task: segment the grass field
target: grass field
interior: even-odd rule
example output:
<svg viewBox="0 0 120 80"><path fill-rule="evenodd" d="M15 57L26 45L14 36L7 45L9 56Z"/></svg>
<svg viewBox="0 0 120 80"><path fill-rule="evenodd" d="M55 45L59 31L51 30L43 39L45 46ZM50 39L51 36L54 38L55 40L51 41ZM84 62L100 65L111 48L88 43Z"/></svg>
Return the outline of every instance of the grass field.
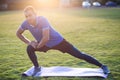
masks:
<svg viewBox="0 0 120 80"><path fill-rule="evenodd" d="M101 62L109 66L111 73L108 77L107 79L97 78L57 78L50 78L47 80L120 80L120 8L102 8L82 9L76 8L78 9L72 9L56 10L58 9L52 10L39 10L39 14L48 18L50 23L54 26L55 29L61 33L64 37L66 39L77 47L78 49L91 55L98 59ZM29 59L26 53L26 45L19 40L16 36L15 34L17 29L20 25L24 19L24 16L22 11L2 11L4 12L0 12L0 80L20 80L21 77L20 74L32 66L32 64ZM77 59L67 54L62 54L61 52L53 50L51 50L46 53L41 53L37 52L38 60L39 60L39 64L43 66L61 66L82 67L95 67L96 69L96 66L90 64L82 60ZM34 40L34 39L28 31L27 31L23 34L26 35L29 39ZM38 79L32 79L30 76L29 78L25 78L25 80L40 80ZM42 77L41 80L45 80Z"/></svg>

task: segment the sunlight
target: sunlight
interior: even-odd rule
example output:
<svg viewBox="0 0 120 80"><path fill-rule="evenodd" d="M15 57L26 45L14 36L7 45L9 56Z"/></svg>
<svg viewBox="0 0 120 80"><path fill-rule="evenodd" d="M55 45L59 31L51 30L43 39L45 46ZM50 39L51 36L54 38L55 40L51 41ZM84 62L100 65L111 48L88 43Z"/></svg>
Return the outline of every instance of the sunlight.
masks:
<svg viewBox="0 0 120 80"><path fill-rule="evenodd" d="M60 0L37 0L39 1L39 5L42 7L48 7L49 8L54 7L58 7L59 1Z"/></svg>
<svg viewBox="0 0 120 80"><path fill-rule="evenodd" d="M43 4L49 3L51 1L49 0L37 0Z"/></svg>

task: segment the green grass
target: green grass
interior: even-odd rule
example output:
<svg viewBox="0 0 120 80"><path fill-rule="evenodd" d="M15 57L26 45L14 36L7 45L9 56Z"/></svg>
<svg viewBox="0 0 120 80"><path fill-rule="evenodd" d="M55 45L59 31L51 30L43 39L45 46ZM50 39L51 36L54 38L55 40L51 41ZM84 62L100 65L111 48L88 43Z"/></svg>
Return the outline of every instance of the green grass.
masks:
<svg viewBox="0 0 120 80"><path fill-rule="evenodd" d="M101 62L109 66L111 73L108 77L107 79L95 78L61 78L57 77L53 78L48 78L48 80L119 80L120 78L120 13L120 8L98 8L94 9L67 9L61 10L57 9L53 10L39 10L39 15L42 15L48 18L50 23L54 26L55 29L61 33L64 37L66 39L77 47L78 49L91 55L98 59ZM24 19L24 16L22 11L3 11L5 12L0 12L0 80L20 80L21 77L20 74L25 71L32 66L32 64L29 59L26 53L26 45L19 40L16 36L15 34L17 29L20 25ZM43 66L62 66L81 67L97 67L82 60L77 59L67 54L62 54L61 52L53 50L51 50L46 53L43 53L37 52L38 60L39 60L39 64ZM33 40L34 38L30 35L28 31L24 33L29 39ZM32 80L34 79L30 77L29 77L24 80ZM41 80L45 80L42 77ZM39 79L35 79L33 80L38 80Z"/></svg>

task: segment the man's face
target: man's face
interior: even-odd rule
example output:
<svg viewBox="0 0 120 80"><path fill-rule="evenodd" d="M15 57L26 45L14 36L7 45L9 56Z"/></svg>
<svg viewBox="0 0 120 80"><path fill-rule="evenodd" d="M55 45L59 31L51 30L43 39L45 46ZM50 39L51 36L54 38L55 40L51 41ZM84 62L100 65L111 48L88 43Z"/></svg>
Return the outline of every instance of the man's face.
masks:
<svg viewBox="0 0 120 80"><path fill-rule="evenodd" d="M27 20L29 24L33 25L35 22L36 18L36 14L29 10L29 11L24 12L26 19Z"/></svg>

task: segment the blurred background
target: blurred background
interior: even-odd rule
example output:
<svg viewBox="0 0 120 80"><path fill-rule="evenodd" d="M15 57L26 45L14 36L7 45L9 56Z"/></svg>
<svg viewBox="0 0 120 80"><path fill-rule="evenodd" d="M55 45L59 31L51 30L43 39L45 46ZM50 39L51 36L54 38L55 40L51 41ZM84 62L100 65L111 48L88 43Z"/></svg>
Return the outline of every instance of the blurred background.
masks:
<svg viewBox="0 0 120 80"><path fill-rule="evenodd" d="M120 3L120 0L0 0L0 10L14 10L23 9L25 6L30 5L31 5L37 8L62 8L77 7L104 7L102 6L107 7L119 7Z"/></svg>

